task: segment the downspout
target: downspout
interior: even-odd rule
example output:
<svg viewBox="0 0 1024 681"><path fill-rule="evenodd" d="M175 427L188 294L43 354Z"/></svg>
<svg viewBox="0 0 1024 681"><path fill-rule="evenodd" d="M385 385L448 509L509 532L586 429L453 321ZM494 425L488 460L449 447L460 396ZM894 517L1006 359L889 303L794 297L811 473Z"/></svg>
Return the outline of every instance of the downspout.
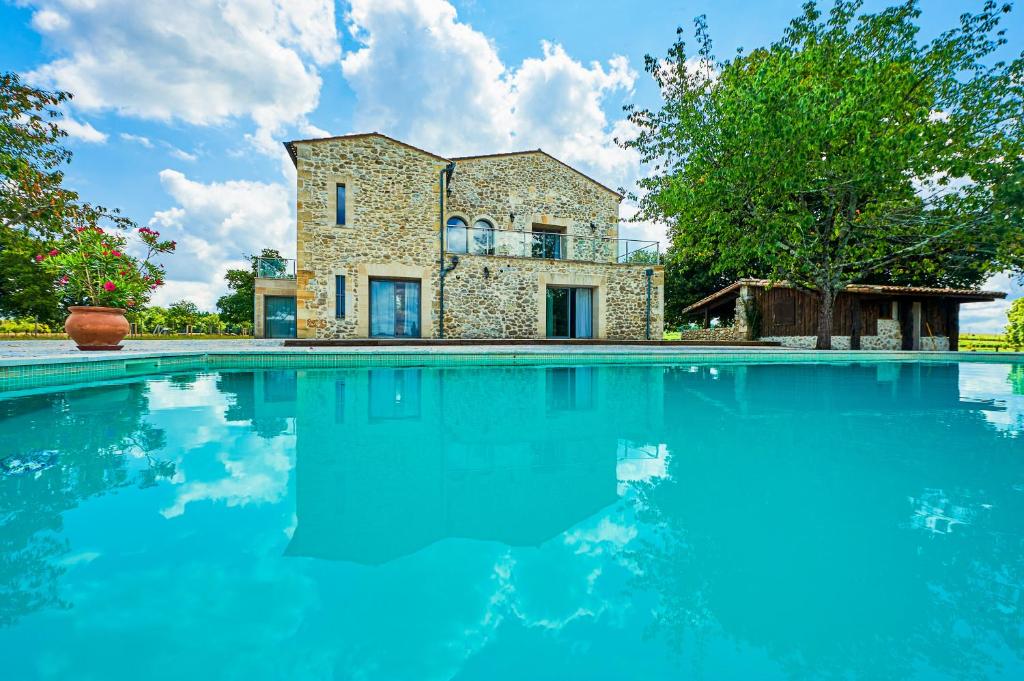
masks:
<svg viewBox="0 0 1024 681"><path fill-rule="evenodd" d="M439 302L438 338L444 339L444 287L446 275L458 265L458 258L453 258L453 264L451 268L446 268L445 227L444 206L445 194L455 168L455 163L451 162L440 170L439 181Z"/></svg>
<svg viewBox="0 0 1024 681"><path fill-rule="evenodd" d="M651 268L645 269L646 281L646 340L651 340L651 308L652 286L652 278L655 271Z"/></svg>

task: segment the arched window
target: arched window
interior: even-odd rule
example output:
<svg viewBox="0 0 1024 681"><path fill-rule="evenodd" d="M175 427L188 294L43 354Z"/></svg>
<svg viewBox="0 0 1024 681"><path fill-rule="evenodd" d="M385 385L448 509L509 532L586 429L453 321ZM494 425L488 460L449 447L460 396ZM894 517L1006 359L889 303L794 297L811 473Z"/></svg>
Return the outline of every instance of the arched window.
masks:
<svg viewBox="0 0 1024 681"><path fill-rule="evenodd" d="M447 251L454 253L467 253L468 237L468 226L466 221L458 217L450 217L447 222Z"/></svg>
<svg viewBox="0 0 1024 681"><path fill-rule="evenodd" d="M473 226L471 244L472 242L472 253L479 255L494 255L495 251L495 236L494 227L488 220L480 219L475 222Z"/></svg>

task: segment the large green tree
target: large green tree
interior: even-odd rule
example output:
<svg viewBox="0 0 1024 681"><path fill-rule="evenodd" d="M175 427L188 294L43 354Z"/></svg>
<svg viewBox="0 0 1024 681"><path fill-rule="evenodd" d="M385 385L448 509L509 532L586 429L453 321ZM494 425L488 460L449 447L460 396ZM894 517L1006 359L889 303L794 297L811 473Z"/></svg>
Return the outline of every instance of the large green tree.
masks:
<svg viewBox="0 0 1024 681"><path fill-rule="evenodd" d="M998 21L1011 7L987 1L977 13L962 15L959 25L924 43L918 38L919 3L910 0L875 14L862 14L860 0L838 0L826 16L810 1L777 42L725 61L716 61L704 18L696 20L698 51L691 56L680 37L662 61L647 56L646 66L665 100L660 109L629 112L638 134L624 144L637 150L654 171L640 183L641 218L667 222L677 257L698 260L713 252L712 272L762 273L817 293L820 303L817 348L831 348L833 305L839 291L851 282L879 279L954 284L975 284L996 270L1021 268L1024 237L1019 222L1003 219L1000 190L1021 160L1024 58L998 62L994 56L1007 43Z"/></svg>
<svg viewBox="0 0 1024 681"><path fill-rule="evenodd" d="M255 278L261 260L272 270L283 269L284 261L278 250L264 248L259 255L250 255L245 257L251 262L251 269L229 269L224 276L230 292L218 299L217 305L220 315L220 320L228 324L240 325L254 323L254 312Z"/></svg>
<svg viewBox="0 0 1024 681"><path fill-rule="evenodd" d="M63 317L63 306L66 302L53 285L50 275L32 264L31 259L35 254L49 250L58 238L74 227L101 225L131 228L135 225L116 211L82 201L78 194L65 186L64 168L71 160L71 152L61 144L66 134L59 126L60 107L72 97L69 93L47 91L26 85L16 73L4 72L0 74L0 316L31 316L54 324Z"/></svg>

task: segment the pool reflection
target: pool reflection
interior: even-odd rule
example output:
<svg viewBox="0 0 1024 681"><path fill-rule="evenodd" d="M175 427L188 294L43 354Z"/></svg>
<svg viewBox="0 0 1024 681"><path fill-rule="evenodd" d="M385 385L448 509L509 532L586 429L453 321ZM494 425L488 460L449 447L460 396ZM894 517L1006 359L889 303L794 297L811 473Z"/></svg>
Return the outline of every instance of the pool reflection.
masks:
<svg viewBox="0 0 1024 681"><path fill-rule="evenodd" d="M408 555L434 542L451 537L496 541L512 546L539 545L616 501L622 424L587 413L600 391L626 391L643 394L658 372L606 373L600 381L592 368L511 369L488 372L484 381L478 371L407 368L348 373L341 383L334 372L300 372L298 384L295 487L297 525L287 554L377 564ZM622 423L649 424L653 415L642 398L621 415Z"/></svg>

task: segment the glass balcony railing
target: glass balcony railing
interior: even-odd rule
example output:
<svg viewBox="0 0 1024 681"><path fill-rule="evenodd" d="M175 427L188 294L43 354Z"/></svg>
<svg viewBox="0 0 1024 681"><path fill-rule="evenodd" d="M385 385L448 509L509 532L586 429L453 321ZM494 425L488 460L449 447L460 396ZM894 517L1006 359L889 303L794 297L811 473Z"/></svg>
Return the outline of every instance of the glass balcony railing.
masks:
<svg viewBox="0 0 1024 681"><path fill-rule="evenodd" d="M296 268L295 259L277 258L262 258L257 258L256 265L256 277L270 279L295 279L296 275Z"/></svg>
<svg viewBox="0 0 1024 681"><path fill-rule="evenodd" d="M460 254L494 256L557 259L603 263L631 263L656 264L660 262L660 247L659 242L591 236L571 235L553 232L506 230L458 227L449 229L447 252L454 255Z"/></svg>

